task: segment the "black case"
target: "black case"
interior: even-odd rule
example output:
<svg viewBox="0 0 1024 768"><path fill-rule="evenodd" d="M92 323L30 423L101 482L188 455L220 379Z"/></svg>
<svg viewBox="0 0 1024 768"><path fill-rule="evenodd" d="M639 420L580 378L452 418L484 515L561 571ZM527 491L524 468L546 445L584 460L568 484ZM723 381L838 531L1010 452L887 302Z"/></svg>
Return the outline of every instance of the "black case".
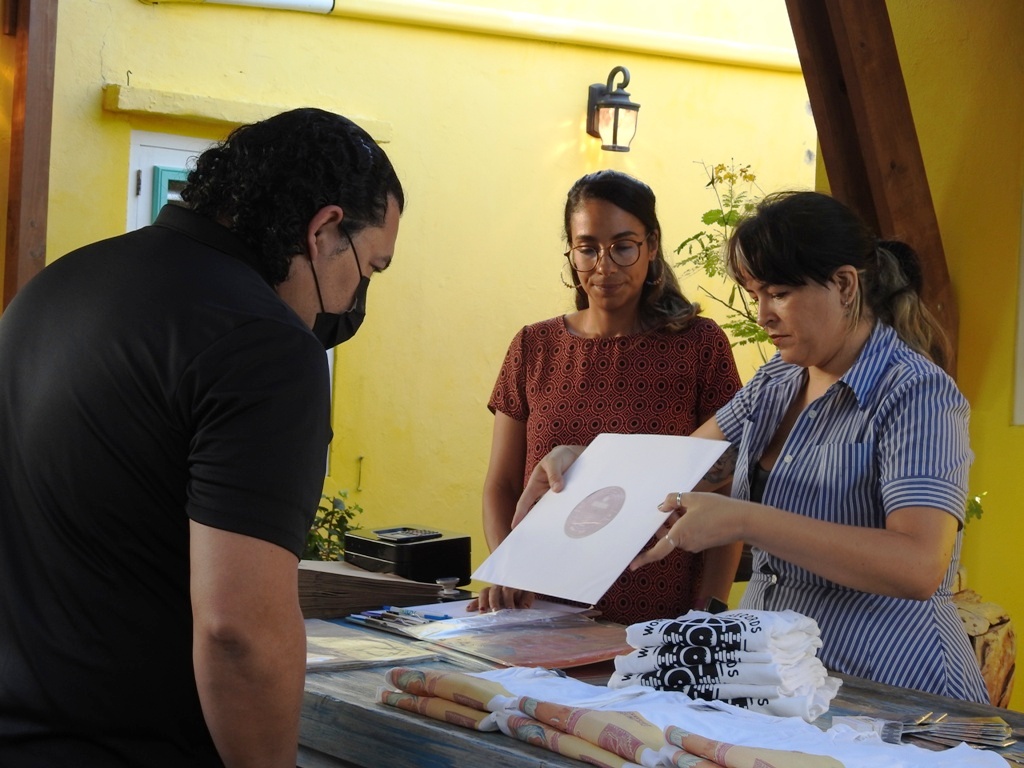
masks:
<svg viewBox="0 0 1024 768"><path fill-rule="evenodd" d="M398 528L428 529L441 534L437 537L414 541L391 541L378 537L377 532L393 531L394 527L363 531L346 532L344 560L365 570L395 574L414 581L432 583L440 578L457 577L460 585L470 582L471 564L471 540L468 535L447 531L430 526L410 525Z"/></svg>

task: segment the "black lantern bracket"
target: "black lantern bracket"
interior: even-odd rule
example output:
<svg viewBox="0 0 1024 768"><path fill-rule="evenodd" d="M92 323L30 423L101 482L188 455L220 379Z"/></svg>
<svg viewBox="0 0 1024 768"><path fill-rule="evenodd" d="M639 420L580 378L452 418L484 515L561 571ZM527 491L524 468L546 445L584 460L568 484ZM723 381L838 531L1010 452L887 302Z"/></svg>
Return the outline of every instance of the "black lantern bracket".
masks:
<svg viewBox="0 0 1024 768"><path fill-rule="evenodd" d="M616 66L611 71L605 84L594 84L589 87L587 113L587 134L603 139L602 149L610 151L629 151L629 146L635 134L637 115L640 105L631 101L625 87L630 83L630 75L628 69L622 66ZM622 79L616 88L615 80L620 74Z"/></svg>

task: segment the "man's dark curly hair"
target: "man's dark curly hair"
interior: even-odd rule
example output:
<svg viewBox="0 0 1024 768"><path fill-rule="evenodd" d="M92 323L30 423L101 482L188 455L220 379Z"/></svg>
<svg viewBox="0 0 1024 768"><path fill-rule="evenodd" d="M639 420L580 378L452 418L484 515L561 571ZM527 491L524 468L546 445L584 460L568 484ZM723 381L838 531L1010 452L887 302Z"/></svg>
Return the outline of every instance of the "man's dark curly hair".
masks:
<svg viewBox="0 0 1024 768"><path fill-rule="evenodd" d="M307 225L317 211L331 204L343 208L345 229L351 236L367 226L382 226L390 195L396 198L400 212L405 207L402 186L387 155L364 130L346 118L317 108L300 108L234 130L224 142L201 153L180 197L193 211L225 225L250 247L251 257L246 261L273 287L287 279L291 257L303 252Z"/></svg>

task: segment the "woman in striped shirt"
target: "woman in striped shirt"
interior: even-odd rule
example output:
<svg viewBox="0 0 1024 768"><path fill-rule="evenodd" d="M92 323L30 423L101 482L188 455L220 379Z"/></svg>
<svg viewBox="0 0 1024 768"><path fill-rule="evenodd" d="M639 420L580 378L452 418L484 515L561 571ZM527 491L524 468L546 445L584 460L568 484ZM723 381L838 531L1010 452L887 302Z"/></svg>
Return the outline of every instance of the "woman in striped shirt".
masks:
<svg viewBox="0 0 1024 768"><path fill-rule="evenodd" d="M793 609L818 621L823 642L819 656L830 670L900 686L987 704L988 696L973 652L950 595L958 565L969 470L968 403L941 366L947 358L945 335L920 301L921 273L915 252L901 241L878 241L855 213L828 195L810 191L770 195L734 232L726 248L729 273L756 300L759 324L766 329L779 351L730 402L692 435L731 441L731 465L701 486L704 491L731 487L731 496L702 492L669 494L661 509L671 513L658 544L637 558L630 567L639 568L678 548L694 552L745 540L753 546L754 572L740 607L770 610ZM547 487L561 489L561 474L581 449L561 446L545 458L520 501L517 519Z"/></svg>

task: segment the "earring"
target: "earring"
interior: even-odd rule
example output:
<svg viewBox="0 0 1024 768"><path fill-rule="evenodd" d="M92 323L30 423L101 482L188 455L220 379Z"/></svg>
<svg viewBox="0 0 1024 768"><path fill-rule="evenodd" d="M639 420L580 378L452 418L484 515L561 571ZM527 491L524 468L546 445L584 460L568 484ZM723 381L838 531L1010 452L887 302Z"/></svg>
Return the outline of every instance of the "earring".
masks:
<svg viewBox="0 0 1024 768"><path fill-rule="evenodd" d="M563 285L567 288L574 289L582 293L584 290L581 285L575 283L570 280L567 280L565 275L566 271L566 267L564 266L560 273L560 278ZM570 270L570 276L571 274L571 268Z"/></svg>
<svg viewBox="0 0 1024 768"><path fill-rule="evenodd" d="M658 261L651 261L652 267L650 271L658 273L656 277L649 278L645 280L645 285L652 286L658 286L664 281L664 266L662 262ZM657 265L656 269L654 265Z"/></svg>

